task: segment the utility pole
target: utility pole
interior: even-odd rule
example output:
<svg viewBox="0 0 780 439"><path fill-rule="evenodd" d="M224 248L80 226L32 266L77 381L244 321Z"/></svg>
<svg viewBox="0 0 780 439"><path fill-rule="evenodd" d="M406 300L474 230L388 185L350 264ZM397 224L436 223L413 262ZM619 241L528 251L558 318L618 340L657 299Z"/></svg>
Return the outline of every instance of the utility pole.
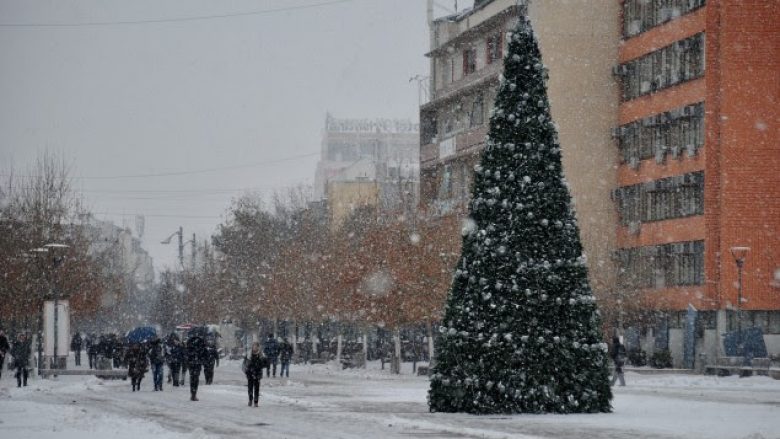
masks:
<svg viewBox="0 0 780 439"><path fill-rule="evenodd" d="M196 244L196 234L194 233L193 232L191 244L192 256L192 267L193 271L195 271L197 267L196 266L196 251L197 253Z"/></svg>
<svg viewBox="0 0 780 439"><path fill-rule="evenodd" d="M183 238L183 227L181 226L179 227L178 236L178 248L180 264L182 268L184 268L183 253L184 249Z"/></svg>

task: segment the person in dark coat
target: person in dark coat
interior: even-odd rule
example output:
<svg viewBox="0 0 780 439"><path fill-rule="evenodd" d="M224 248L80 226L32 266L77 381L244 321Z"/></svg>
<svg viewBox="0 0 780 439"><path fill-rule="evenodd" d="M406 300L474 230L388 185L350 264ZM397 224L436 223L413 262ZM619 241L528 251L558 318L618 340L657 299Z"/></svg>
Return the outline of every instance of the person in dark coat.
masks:
<svg viewBox="0 0 780 439"><path fill-rule="evenodd" d="M71 349L74 353L75 365L80 367L80 362L82 346L82 338L79 332L75 332L73 336L71 342L71 346L70 344Z"/></svg>
<svg viewBox="0 0 780 439"><path fill-rule="evenodd" d="M154 391L163 391L163 386L164 362L165 362L163 346L161 341L158 337L153 337L150 343L148 352L149 360L152 369L154 386Z"/></svg>
<svg viewBox="0 0 780 439"><path fill-rule="evenodd" d="M187 357L187 363L190 373L190 379L191 401L198 401L197 394L200 373L203 366L207 361L207 349L205 340L199 335L192 335L187 341L187 347L186 351Z"/></svg>
<svg viewBox="0 0 780 439"><path fill-rule="evenodd" d="M94 334L89 334L85 340L85 350L88 357L89 369L96 369L97 367L98 344Z"/></svg>
<svg viewBox="0 0 780 439"><path fill-rule="evenodd" d="M213 337L209 337L206 344L206 361L204 364L204 373L205 381L207 385L211 385L213 381L214 371L215 364L218 362L218 350L216 345L216 341Z"/></svg>
<svg viewBox="0 0 780 439"><path fill-rule="evenodd" d="M7 354L10 350L10 345L6 336L3 330L0 330L0 377L1 379L3 369L5 364L5 359Z"/></svg>
<svg viewBox="0 0 780 439"><path fill-rule="evenodd" d="M13 366L16 370L16 375L18 387L27 386L27 382L29 374L29 360L31 353L31 344L24 333L18 335L17 340L12 349L11 354L13 357Z"/></svg>
<svg viewBox="0 0 780 439"><path fill-rule="evenodd" d="M260 382L263 374L263 370L267 367L268 361L263 355L260 350L260 345L258 341L252 344L252 349L249 356L245 357L242 368L246 375L247 379L248 392L249 398L248 405L258 407Z"/></svg>
<svg viewBox="0 0 780 439"><path fill-rule="evenodd" d="M174 387L178 387L180 384L179 379L179 375L184 359L184 350L178 337L174 332L167 337L165 353L165 360L169 368L168 381L171 382Z"/></svg>
<svg viewBox="0 0 780 439"><path fill-rule="evenodd" d="M114 361L113 368L129 367L126 361L127 357L127 353L129 349L129 344L123 339L121 339L115 335L113 335L114 341L114 348L113 359Z"/></svg>
<svg viewBox="0 0 780 439"><path fill-rule="evenodd" d="M270 377L271 373L271 368L273 368L273 376L276 377L276 368L278 360L279 353L279 349L277 341L273 336L274 335L269 334L266 341L264 345L263 352L268 361L268 364L266 368L267 377Z"/></svg>
<svg viewBox="0 0 780 439"><path fill-rule="evenodd" d="M146 350L138 343L132 343L127 350L124 360L128 367L128 374L131 378L132 389L134 393L136 390L140 391L140 384L148 368L148 360Z"/></svg>
<svg viewBox="0 0 780 439"><path fill-rule="evenodd" d="M614 372L611 381L611 385L615 385L616 381L620 379L620 386L625 386L625 383L623 367L625 362L626 354L625 348L621 342L619 337L615 336L613 339L613 349L611 354L614 364Z"/></svg>
<svg viewBox="0 0 780 439"><path fill-rule="evenodd" d="M289 341L285 338L279 346L280 372L280 377L289 377L289 368L293 353L293 348Z"/></svg>

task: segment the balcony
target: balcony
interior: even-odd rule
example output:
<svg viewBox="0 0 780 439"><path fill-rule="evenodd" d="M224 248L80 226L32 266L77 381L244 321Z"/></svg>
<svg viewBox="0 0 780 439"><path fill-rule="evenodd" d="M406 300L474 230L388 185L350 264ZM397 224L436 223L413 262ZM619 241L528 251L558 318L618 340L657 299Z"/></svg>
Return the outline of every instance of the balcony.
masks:
<svg viewBox="0 0 780 439"><path fill-rule="evenodd" d="M489 84L497 85L499 76L503 71L503 62L497 61L484 66L480 69L455 81L442 86L433 90L431 100L420 108L423 110L428 110L437 107L443 103L469 93L476 89Z"/></svg>
<svg viewBox="0 0 780 439"><path fill-rule="evenodd" d="M483 125L451 134L447 138L440 140L436 140L432 143L422 145L420 149L420 159L421 167L430 167L435 166L439 163L466 154L480 151L485 142L485 138L488 131L488 124Z"/></svg>

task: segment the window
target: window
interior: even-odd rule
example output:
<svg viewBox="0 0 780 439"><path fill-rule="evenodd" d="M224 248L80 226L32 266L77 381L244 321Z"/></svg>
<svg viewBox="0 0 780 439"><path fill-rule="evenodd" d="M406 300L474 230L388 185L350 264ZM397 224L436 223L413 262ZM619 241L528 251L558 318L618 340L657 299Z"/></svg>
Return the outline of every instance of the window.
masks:
<svg viewBox="0 0 780 439"><path fill-rule="evenodd" d="M618 142L622 163L637 164L642 160L654 158L661 163L669 153L672 157L679 158L683 155L694 156L704 144L704 103L698 103L667 112L654 115L622 126L615 131Z"/></svg>
<svg viewBox="0 0 780 439"><path fill-rule="evenodd" d="M472 108L469 117L469 126L472 127L480 126L484 124L484 97L482 93L476 95L472 104Z"/></svg>
<svg viewBox="0 0 780 439"><path fill-rule="evenodd" d="M463 51L463 75L465 76L472 73L476 71L477 65L477 60L476 49L472 48Z"/></svg>
<svg viewBox="0 0 780 439"><path fill-rule="evenodd" d="M502 36L501 32L497 32L487 38L486 47L486 63L491 64L496 61L502 58L503 45L502 44Z"/></svg>
<svg viewBox="0 0 780 439"><path fill-rule="evenodd" d="M619 66L614 72L620 76L622 84L622 99L626 101L676 85L680 83L701 77L704 73L705 45L704 32L677 42Z"/></svg>
<svg viewBox="0 0 780 439"><path fill-rule="evenodd" d="M442 173L441 178L438 197L439 200L447 200L452 198L452 168L449 164L444 166Z"/></svg>
<svg viewBox="0 0 780 439"><path fill-rule="evenodd" d="M651 182L618 188L614 191L614 195L621 223L625 225L636 222L650 222L684 217L703 214L704 200L704 172L695 172L687 174L656 180Z"/></svg>
<svg viewBox="0 0 780 439"><path fill-rule="evenodd" d="M654 27L694 11L700 7L705 5L705 0L625 0L623 4L623 38L629 38L635 36Z"/></svg>
<svg viewBox="0 0 780 439"><path fill-rule="evenodd" d="M704 280L704 241L690 241L651 246L630 248L618 250L616 257L618 261L618 281L622 286L635 288L660 288L682 286L702 285Z"/></svg>
<svg viewBox="0 0 780 439"><path fill-rule="evenodd" d="M438 134L438 126L437 117L435 113L425 113L421 112L420 117L420 144L423 145L431 144Z"/></svg>

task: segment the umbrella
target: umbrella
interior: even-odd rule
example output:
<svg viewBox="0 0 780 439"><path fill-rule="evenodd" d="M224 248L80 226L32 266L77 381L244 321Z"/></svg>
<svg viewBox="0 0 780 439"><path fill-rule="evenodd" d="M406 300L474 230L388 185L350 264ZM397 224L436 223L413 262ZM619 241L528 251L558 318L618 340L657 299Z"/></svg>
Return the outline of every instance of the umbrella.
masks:
<svg viewBox="0 0 780 439"><path fill-rule="evenodd" d="M127 334L126 338L129 343L143 343L148 341L157 336L155 328L147 326L145 327L138 327L134 329Z"/></svg>

